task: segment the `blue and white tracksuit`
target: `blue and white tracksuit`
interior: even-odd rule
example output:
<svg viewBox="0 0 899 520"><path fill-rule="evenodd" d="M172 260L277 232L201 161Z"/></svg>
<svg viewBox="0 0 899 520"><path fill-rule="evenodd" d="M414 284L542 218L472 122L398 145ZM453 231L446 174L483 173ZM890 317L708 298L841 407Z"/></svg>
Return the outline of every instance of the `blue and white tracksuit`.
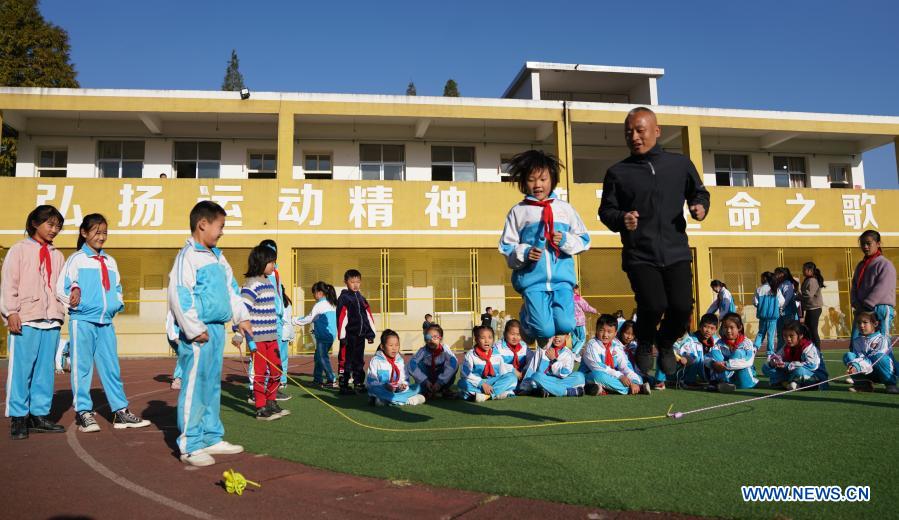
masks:
<svg viewBox="0 0 899 520"><path fill-rule="evenodd" d="M888 337L879 332L875 332L867 336L860 335L851 341L850 351L844 355L843 362L848 367L854 367L859 373L853 375L853 378L866 379L888 385L895 385L897 380L895 366L892 355L892 349Z"/></svg>
<svg viewBox="0 0 899 520"><path fill-rule="evenodd" d="M442 345L442 351L434 357L432 350L427 345L420 348L412 357L409 363L409 374L421 388L422 393L426 392L425 382L436 383L439 387L438 391L447 391L454 382L456 377L458 362L455 355L447 345Z"/></svg>
<svg viewBox="0 0 899 520"><path fill-rule="evenodd" d="M778 343L778 322L785 304L784 293L780 290L775 290L773 294L769 285L766 283L758 287L753 298L753 304L756 308L756 313L759 324L759 331L754 341L754 345L757 350L761 348L762 344L767 336L767 350L769 354L774 352Z"/></svg>
<svg viewBox="0 0 899 520"><path fill-rule="evenodd" d="M478 393L483 393L482 384L487 383L494 389L490 397L494 399L503 394L514 395L514 391L518 383L517 378L511 366L505 363L502 356L496 349L492 349L489 358L494 375L487 378L482 377L487 363L476 354L477 347L473 347L464 355L458 387L463 397L473 397Z"/></svg>
<svg viewBox="0 0 899 520"><path fill-rule="evenodd" d="M177 422L180 433L177 442L181 454L188 454L217 443L223 439L224 428L220 418L221 398L221 379L225 334L225 323L231 320L236 324L250 319L230 266L219 248L209 249L190 238L176 257L169 276L168 303L180 331L179 342L179 363L182 373L182 388L179 394L177 413ZM205 344L190 341L206 332L209 338Z"/></svg>
<svg viewBox="0 0 899 520"><path fill-rule="evenodd" d="M541 207L529 205L524 201L537 199L530 196L513 207L507 215L498 250L506 257L509 267L513 269L512 280L513 288L523 296L523 305L521 313L522 331L527 341L536 338L550 338L555 335L571 333L576 326L573 288L576 282L573 256L589 249L590 237L582 220L570 204L557 198L553 192L547 200L551 200L554 231L562 233L563 238L559 245L560 253L557 257L545 238ZM534 246L544 251L541 257L536 263L528 259L528 254Z"/></svg>
<svg viewBox="0 0 899 520"><path fill-rule="evenodd" d="M747 338L743 337L742 341L733 347L729 346L724 338L720 338L711 349L704 360L712 382L725 382L732 383L739 389L753 388L758 382L754 368L754 359L756 350L752 342ZM716 362L724 362L726 366L725 372L717 373L711 365Z"/></svg>
<svg viewBox="0 0 899 520"><path fill-rule="evenodd" d="M391 365L383 351L378 350L370 360L366 378L366 387L369 395L387 403L401 406L407 404L408 399L420 393L419 384L408 384L402 354L397 354L394 360L399 372L395 379L391 380L392 370ZM397 388L407 386L405 390L395 392L391 390L391 385Z"/></svg>
<svg viewBox="0 0 899 520"><path fill-rule="evenodd" d="M592 383L598 385L608 392L614 392L620 394L629 394L629 387L621 382L620 378L623 374L631 383L640 385L644 382L642 377L635 371L626 354L624 345L616 338L611 341L610 348L612 359L611 365L605 363L606 347L598 338L594 337L588 342L583 351L581 364L579 369L584 375L587 383Z"/></svg>
<svg viewBox="0 0 899 520"><path fill-rule="evenodd" d="M336 327L336 307L325 298L321 298L314 305L307 316L294 319L290 326L291 330L294 325L301 326L309 324L313 324L313 334L316 345L314 358L313 381L317 383L327 382L332 384L335 380L335 375L331 366L330 353L337 334Z"/></svg>
<svg viewBox="0 0 899 520"><path fill-rule="evenodd" d="M518 365L518 369L521 374L521 379L523 379L529 363L534 353L526 344L521 343L520 348L517 353L513 352L504 339L498 341L493 345L494 351L499 353L502 357L504 363L512 367L514 373L515 366L513 361L517 356ZM516 390L520 388L520 379L517 383Z"/></svg>
<svg viewBox="0 0 899 520"><path fill-rule="evenodd" d="M736 306L735 306L732 294L726 287L721 287L714 300L708 309L706 313L711 314L717 313L720 319L722 318L728 313L736 312Z"/></svg>
<svg viewBox="0 0 899 520"><path fill-rule="evenodd" d="M116 411L127 408L128 402L124 392L117 352L116 334L112 322L115 315L124 309L121 279L115 260L104 251L95 252L85 243L82 248L69 257L57 282L57 297L69 311L69 330L71 361L71 381L73 397L73 406L76 412L93 411L90 389L95 362L111 410ZM77 287L81 293L79 305L73 309L69 307L70 292ZM96 257L103 257L108 277L109 289L103 287L101 261Z"/></svg>
<svg viewBox="0 0 899 520"><path fill-rule="evenodd" d="M890 341L891 341L892 329L895 316L895 309L892 305L886 304L879 304L874 306L873 311L876 316L879 323L878 331ZM851 336L852 340L860 335L860 334L857 324L854 322L852 327Z"/></svg>
<svg viewBox="0 0 899 520"><path fill-rule="evenodd" d="M174 379L181 379L182 377L181 367L177 360L179 342L180 330L170 309L166 316L166 322L165 324L167 341L174 352L176 357L176 362L172 377Z"/></svg>
<svg viewBox="0 0 899 520"><path fill-rule="evenodd" d="M785 382L795 382L801 385L824 381L828 378L820 352L817 346L810 342L803 349L799 361L784 362L784 366L780 368L774 366L776 362L783 360L784 354L783 350L768 355L767 361L762 367L762 372L769 377L771 387L778 386Z"/></svg>
<svg viewBox="0 0 899 520"><path fill-rule="evenodd" d="M575 356L572 350L566 346L556 350L556 360L550 360L545 353L549 349L554 349L553 345L535 350L520 386L524 390L532 390L541 388L555 397L576 396L583 395L583 388L585 384L584 374L574 370Z"/></svg>
<svg viewBox="0 0 899 520"><path fill-rule="evenodd" d="M673 348L676 355L687 360L687 365L678 365L677 372L677 376L682 383L689 384L695 384L700 380L705 381L709 381L710 377L705 363L706 353L705 348L697 333L687 333L682 338L675 342ZM657 381L662 382L666 381L666 375L662 371L657 371L656 377ZM716 334L712 339L713 344L719 340Z"/></svg>
<svg viewBox="0 0 899 520"><path fill-rule="evenodd" d="M274 273L268 276L269 281L275 287L276 295L275 309L278 320L277 330L279 339L278 344L282 370L280 376L280 385L286 385L289 365L289 354L290 344L295 336L295 332L290 324L291 316L285 309L283 295L283 289L279 279Z"/></svg>
<svg viewBox="0 0 899 520"><path fill-rule="evenodd" d="M786 280L779 286L778 291L783 302L782 310L777 321L777 333L776 350L782 349L784 345L783 336L783 328L786 323L790 321L797 321L799 318L798 311L795 288L791 280Z"/></svg>

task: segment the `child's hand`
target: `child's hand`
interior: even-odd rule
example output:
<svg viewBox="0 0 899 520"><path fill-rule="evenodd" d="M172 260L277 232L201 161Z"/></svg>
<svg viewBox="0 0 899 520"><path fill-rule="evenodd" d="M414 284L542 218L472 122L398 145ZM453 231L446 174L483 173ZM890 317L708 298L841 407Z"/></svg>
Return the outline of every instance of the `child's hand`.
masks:
<svg viewBox="0 0 899 520"><path fill-rule="evenodd" d="M624 215L624 222L625 228L629 231L633 231L637 228L638 224L639 214L637 211L630 211Z"/></svg>
<svg viewBox="0 0 899 520"><path fill-rule="evenodd" d="M634 383L629 383L629 388L631 396L632 395L636 395L640 393L641 389L640 385L638 385Z"/></svg>
<svg viewBox="0 0 899 520"><path fill-rule="evenodd" d="M79 287L75 287L71 289L69 303L69 307L73 308L77 308L80 302L81 292Z"/></svg>
<svg viewBox="0 0 899 520"><path fill-rule="evenodd" d="M558 357L554 348L548 348L544 350L544 351L548 359L553 360L554 360Z"/></svg>
<svg viewBox="0 0 899 520"><path fill-rule="evenodd" d="M238 323L238 329L244 336L252 338L253 334L251 325L250 321L246 320Z"/></svg>
<svg viewBox="0 0 899 520"><path fill-rule="evenodd" d="M539 261L542 255L542 249L536 247L532 247L529 251L528 255L528 259L532 261Z"/></svg>
<svg viewBox="0 0 899 520"><path fill-rule="evenodd" d="M726 369L726 363L722 362L715 362L711 365L717 373L723 373Z"/></svg>
<svg viewBox="0 0 899 520"><path fill-rule="evenodd" d="M686 366L688 363L688 359L685 357L679 357L677 360L677 362L683 366Z"/></svg>
<svg viewBox="0 0 899 520"><path fill-rule="evenodd" d="M493 391L493 387L489 384L485 382L481 385L482 394L483 393L487 395L492 395L494 390Z"/></svg>
<svg viewBox="0 0 899 520"><path fill-rule="evenodd" d="M192 342L199 343L204 343L208 342L209 338L208 333L204 331L203 333L193 339Z"/></svg>
<svg viewBox="0 0 899 520"><path fill-rule="evenodd" d="M623 384L628 387L632 384L629 378L625 375L621 375L620 377L619 375L619 381Z"/></svg>
<svg viewBox="0 0 899 520"><path fill-rule="evenodd" d="M561 242L564 235L560 232L554 232L553 234L552 241L557 247Z"/></svg>
<svg viewBox="0 0 899 520"><path fill-rule="evenodd" d="M513 369L518 380L521 380L523 376L523 374L521 371Z"/></svg>
<svg viewBox="0 0 899 520"><path fill-rule="evenodd" d="M374 340L373 339L369 339L366 341L370 344L372 344Z"/></svg>
<svg viewBox="0 0 899 520"><path fill-rule="evenodd" d="M7 318L8 324L8 328L9 332L16 335L21 334L22 330L22 324L21 319L18 313L12 313Z"/></svg>

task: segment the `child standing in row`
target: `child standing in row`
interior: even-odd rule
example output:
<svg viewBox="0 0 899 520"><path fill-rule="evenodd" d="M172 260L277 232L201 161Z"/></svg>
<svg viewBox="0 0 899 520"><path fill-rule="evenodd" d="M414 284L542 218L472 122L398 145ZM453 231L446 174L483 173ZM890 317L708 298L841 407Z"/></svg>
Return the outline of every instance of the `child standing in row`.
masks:
<svg viewBox="0 0 899 520"><path fill-rule="evenodd" d="M783 348L783 328L785 324L791 321L798 321L799 317L799 312L797 298L797 293L799 286L788 267L779 267L774 270L775 279L778 285L778 291L780 292L779 301L783 302L780 314L777 323L777 331L776 345L778 350Z"/></svg>
<svg viewBox="0 0 899 520"><path fill-rule="evenodd" d="M64 261L63 254L53 247L52 242L61 230L64 222L62 214L53 206L41 205L32 210L26 218L25 227L28 238L18 242L10 248L3 262L0 277L0 314L8 329L8 353L9 365L7 374L5 415L10 418L11 438L15 440L27 439L29 432L63 432L65 428L49 420L54 384L54 355L59 341L65 310L55 296L55 289Z"/></svg>
<svg viewBox="0 0 899 520"><path fill-rule="evenodd" d="M879 325L879 331L889 343L895 313L896 291L896 270L894 265L882 254L880 233L874 230L866 230L859 238L859 245L865 256L856 266L853 276L850 291L850 303L856 314L863 311L872 312L876 315ZM858 337L859 333L858 326L853 326L852 338ZM859 324L857 319L853 325Z"/></svg>
<svg viewBox="0 0 899 520"><path fill-rule="evenodd" d="M584 374L586 383L585 393L592 396L603 395L610 392L633 395L639 393L649 394L651 390L649 386L633 368L628 359L624 347L616 337L617 320L614 316L607 314L601 314L597 320L595 337L588 342L584 349L580 371Z"/></svg>
<svg viewBox="0 0 899 520"><path fill-rule="evenodd" d="M421 389L422 394L428 400L443 397L451 397L453 394L450 389L455 380L458 363L455 356L448 346L442 343L444 332L440 324L432 323L425 332L426 345L420 348L411 359L409 365L409 372Z"/></svg>
<svg viewBox="0 0 899 520"><path fill-rule="evenodd" d="M507 215L498 250L506 257L512 272L512 286L523 298L521 317L523 337L528 342L538 339L543 346L548 339L558 334L569 334L576 326L573 289L576 282L573 256L589 249L590 238L583 221L571 205L557 197L554 191L559 182L560 164L554 156L538 150L529 150L512 157L509 168L510 178L526 197L512 208Z"/></svg>
<svg viewBox="0 0 899 520"><path fill-rule="evenodd" d="M403 358L399 353L400 349L399 335L391 329L387 329L382 333L379 348L370 361L367 374L366 385L371 404L379 406L392 405L402 406L406 405L413 406L422 404L427 400L420 392L419 384L408 385Z"/></svg>
<svg viewBox="0 0 899 520"><path fill-rule="evenodd" d="M597 314L598 311L589 304L581 295L580 286L576 284L574 287L574 306L575 310L576 326L572 334L572 350L579 361L580 353L586 342L586 313Z"/></svg>
<svg viewBox="0 0 899 520"><path fill-rule="evenodd" d="M147 427L151 422L140 418L129 411L121 377L113 317L124 309L121 281L116 261L102 249L107 239L108 223L102 215L95 213L84 217L81 224L75 252L66 261L56 287L57 299L69 309L69 332L72 361L71 381L76 420L80 432L95 432L101 430L94 417L90 390L95 362L110 407L113 411L113 427L117 429Z"/></svg>
<svg viewBox="0 0 899 520"><path fill-rule="evenodd" d="M551 345L536 350L529 364L521 384L522 389L530 391L531 395L542 397L566 397L570 396L579 397L584 395L585 378L581 372L574 371L575 357L573 352L567 346L568 335L559 334L553 337Z"/></svg>
<svg viewBox="0 0 899 520"><path fill-rule="evenodd" d="M302 318L295 318L291 326L304 326L313 323L313 332L316 346L314 358L313 382L322 387L336 387L337 383L331 365L330 354L333 343L336 338L336 310L337 300L335 288L323 281L317 281L311 288L311 292L316 301L309 314Z"/></svg>
<svg viewBox="0 0 899 520"><path fill-rule="evenodd" d="M851 387L849 391L873 391L873 384L876 382L885 384L886 392L892 394L899 394L899 389L896 385L896 371L889 339L881 332L882 328L877 315L870 311L861 311L856 314L856 320L854 327L858 332L857 336L852 339L850 351L845 354L843 359L844 363L848 368L847 373L853 375L855 386Z"/></svg>
<svg viewBox="0 0 899 520"><path fill-rule="evenodd" d="M527 346L521 343L521 325L519 321L515 319L511 319L505 323L503 338L494 345L494 350L500 354L505 364L511 366L517 379L516 394L520 389L520 384L523 378L533 352Z"/></svg>
<svg viewBox="0 0 899 520"><path fill-rule="evenodd" d="M778 322L785 303L783 292L778 289L777 280L773 272L766 271L761 274L761 284L754 293L753 304L756 308L759 331L754 342L756 350L760 349L763 342L767 337L767 350L770 355L776 348L778 329Z"/></svg>
<svg viewBox="0 0 899 520"><path fill-rule="evenodd" d="M476 326L471 333L476 343L464 356L462 370L458 386L460 394L463 398L477 402L482 402L492 399L497 400L514 396L517 380L512 367L504 362L501 354L493 347L494 337L492 328L485 326Z"/></svg>
<svg viewBox="0 0 899 520"><path fill-rule="evenodd" d="M721 319L721 337L709 353L706 362L711 371L712 384L709 389L721 392L732 392L736 389L752 388L758 383L754 369L754 359L756 351L753 344L744 334L744 327L741 317L735 313L728 313Z"/></svg>
<svg viewBox="0 0 899 520"><path fill-rule="evenodd" d="M344 277L346 288L340 294L336 308L338 339L340 340L338 358L338 371L340 394L346 395L364 392L364 360L365 342L373 343L375 336L375 327L373 317L368 302L360 292L362 281L361 273L353 268L345 272ZM354 387L351 391L349 387L350 378L354 379Z"/></svg>
<svg viewBox="0 0 899 520"><path fill-rule="evenodd" d="M769 377L770 385L774 387L781 386L786 389L794 390L801 386L807 386L827 379L827 373L823 369L824 362L820 355L819 348L810 340L808 329L798 322L793 321L784 325L784 346L783 350L770 354L767 361L762 368L763 372Z"/></svg>

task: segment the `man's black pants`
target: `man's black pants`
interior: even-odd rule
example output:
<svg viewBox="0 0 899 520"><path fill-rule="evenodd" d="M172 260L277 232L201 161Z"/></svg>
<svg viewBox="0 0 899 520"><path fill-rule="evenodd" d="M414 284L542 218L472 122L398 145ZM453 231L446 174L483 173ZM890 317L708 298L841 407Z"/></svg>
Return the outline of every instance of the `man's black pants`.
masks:
<svg viewBox="0 0 899 520"><path fill-rule="evenodd" d="M659 353L659 369L667 375L676 372L676 361L673 351L673 344L686 332L693 309L693 277L690 261L686 261L663 267L649 265L633 265L626 270L637 302L637 318L635 334L638 342L636 361L639 368L645 375L653 369L652 347L654 342Z"/></svg>

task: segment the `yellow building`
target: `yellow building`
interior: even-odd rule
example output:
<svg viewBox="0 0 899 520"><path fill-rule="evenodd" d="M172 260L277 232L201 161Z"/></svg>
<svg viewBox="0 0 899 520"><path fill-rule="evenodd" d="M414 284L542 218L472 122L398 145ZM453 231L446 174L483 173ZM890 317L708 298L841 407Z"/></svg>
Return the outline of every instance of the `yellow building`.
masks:
<svg viewBox="0 0 899 520"><path fill-rule="evenodd" d="M661 145L691 157L713 193L709 218L688 230L695 257L697 314L711 303L710 279L723 279L755 332L751 298L760 272L785 264L799 277L802 262L816 261L827 280L821 337L845 337L849 325L848 286L852 268L858 260L857 237L866 227L880 230L889 256L897 262L899 192L865 189L862 152L898 140L899 117L784 112L683 107L659 104L657 83L664 70L528 62L500 99L252 92L247 100L231 92L0 88L2 125L19 133L16 177L0 179L0 255L22 236L25 216L38 203L56 204L68 221L56 244L67 253L73 248L81 215L102 212L110 222L109 248L122 270L127 306L117 323L123 355L169 355L163 329L167 276L174 254L188 236L187 213L198 199L218 200L229 213L222 245L237 274L242 272L248 249L267 237L279 242L281 272L298 316L311 307L310 284L323 279L340 289L344 270L358 268L378 325L399 330L406 351L419 346L423 314L434 313L454 347L467 345L469 331L487 305L501 311L500 316L517 315L521 299L510 287L508 267L496 249L505 214L521 195L503 179L505 161L519 151L535 147L556 153L566 166L559 191L582 215L593 237L591 250L578 258L583 295L602 312L633 311L633 298L620 266L620 241L596 217L605 168L627 156L622 125L627 110L638 104L652 105L663 127ZM296 353L312 347L308 330L293 345Z"/></svg>

